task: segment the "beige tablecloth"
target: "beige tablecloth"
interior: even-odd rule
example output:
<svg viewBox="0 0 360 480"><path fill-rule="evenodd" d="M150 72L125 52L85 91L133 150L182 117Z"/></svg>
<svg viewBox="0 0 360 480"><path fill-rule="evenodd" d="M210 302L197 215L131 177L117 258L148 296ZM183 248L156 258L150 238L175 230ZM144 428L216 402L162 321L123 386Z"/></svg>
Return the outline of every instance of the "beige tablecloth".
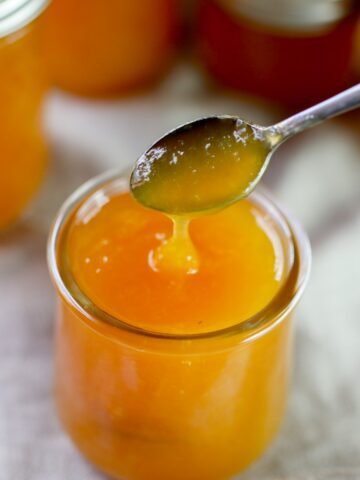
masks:
<svg viewBox="0 0 360 480"><path fill-rule="evenodd" d="M267 124L278 115L261 105L205 89L195 73L186 67L179 67L157 91L120 101L87 101L55 92L50 96L46 108L46 121L50 139L52 162L46 182L29 215L0 241L0 480L99 480L105 478L83 460L59 426L52 401L53 313L54 294L48 276L45 258L46 235L51 220L62 201L74 188L93 175L110 167L129 164L160 134L186 120L210 113L239 113L248 118ZM275 194L304 224L312 240L314 259L312 278L297 316L295 371L287 416L281 434L263 457L242 476L242 480L360 479L360 158L360 115L354 114L341 120L330 122L292 141L277 153L265 181Z"/></svg>

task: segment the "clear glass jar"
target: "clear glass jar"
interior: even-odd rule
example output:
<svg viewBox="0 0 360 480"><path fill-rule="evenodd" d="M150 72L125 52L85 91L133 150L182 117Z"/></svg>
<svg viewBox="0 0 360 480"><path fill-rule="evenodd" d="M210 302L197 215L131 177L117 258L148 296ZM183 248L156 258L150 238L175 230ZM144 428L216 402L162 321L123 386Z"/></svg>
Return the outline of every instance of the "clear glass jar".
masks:
<svg viewBox="0 0 360 480"><path fill-rule="evenodd" d="M46 16L45 40L46 56L50 74L56 84L65 89L85 95L100 95L124 93L135 88L144 87L161 75L171 60L178 34L181 11L178 0L136 0L130 1L109 0L102 2L95 0L53 0Z"/></svg>
<svg viewBox="0 0 360 480"><path fill-rule="evenodd" d="M127 324L103 311L80 291L67 264L66 235L75 216L89 213L89 205L95 206L104 198L127 190L128 178L112 173L88 182L71 196L60 210L50 234L48 249L49 268L58 294L55 385L58 412L65 429L83 454L98 467L115 478L132 480L167 479L216 480L234 475L258 457L279 429L286 405L292 352L292 315L305 287L310 267L310 250L307 237L297 224L287 216L264 194L254 194L251 199L275 223L278 240L282 242L288 265L288 274L279 292L264 309L245 321L222 330L209 333L182 335L153 332Z"/></svg>
<svg viewBox="0 0 360 480"><path fill-rule="evenodd" d="M262 0L201 0L198 12L197 31L200 56L205 67L215 79L226 86L266 98L294 108L302 108L313 104L339 92L355 82L354 61L354 39L358 13L355 8L355 2L348 0L276 0L269 2Z"/></svg>
<svg viewBox="0 0 360 480"><path fill-rule="evenodd" d="M38 187L43 177L47 161L41 119L43 98L46 91L46 84L41 63L41 53L39 25L42 20L37 18L46 6L47 0L0 0L0 102L1 108L0 131L0 163L1 177L0 200L0 230L5 228L17 219Z"/></svg>

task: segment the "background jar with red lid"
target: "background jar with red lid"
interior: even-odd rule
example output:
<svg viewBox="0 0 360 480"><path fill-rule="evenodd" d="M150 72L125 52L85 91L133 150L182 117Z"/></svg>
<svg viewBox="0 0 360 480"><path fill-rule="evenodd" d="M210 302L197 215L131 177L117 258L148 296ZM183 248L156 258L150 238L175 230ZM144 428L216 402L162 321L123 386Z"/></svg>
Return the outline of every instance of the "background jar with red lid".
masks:
<svg viewBox="0 0 360 480"><path fill-rule="evenodd" d="M50 75L58 86L77 93L88 95L101 95L123 93L133 89L145 86L161 75L171 60L179 32L180 14L181 6L179 0L134 0L130 1L108 0L104 2L96 0L53 0L47 13L44 45L46 50L46 57Z"/></svg>
<svg viewBox="0 0 360 480"><path fill-rule="evenodd" d="M203 64L213 77L223 85L272 100L296 108L307 106L334 94L355 82L353 61L355 32L358 16L353 2L349 0L276 0L269 2L262 0L201 0L198 11L197 24L198 47Z"/></svg>
<svg viewBox="0 0 360 480"><path fill-rule="evenodd" d="M41 36L42 18L38 18L48 4L47 0L1 0L0 5L0 104L1 108L0 131L0 230L5 229L17 219L37 189L43 177L47 162L47 154L42 126L42 104L47 88L42 61L41 48Z"/></svg>

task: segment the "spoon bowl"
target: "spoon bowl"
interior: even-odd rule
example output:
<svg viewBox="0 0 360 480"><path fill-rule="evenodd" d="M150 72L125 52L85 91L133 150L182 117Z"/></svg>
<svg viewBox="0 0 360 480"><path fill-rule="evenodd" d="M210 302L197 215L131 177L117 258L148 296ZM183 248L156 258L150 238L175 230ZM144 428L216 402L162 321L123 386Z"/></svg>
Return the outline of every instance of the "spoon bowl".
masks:
<svg viewBox="0 0 360 480"><path fill-rule="evenodd" d="M149 148L138 160L132 173L130 184L133 195L143 205L172 215L193 214L224 207L247 196L255 187L266 168L272 151L272 143L267 137L267 130L263 127L248 123L237 117L223 116L202 118L181 126L168 133Z"/></svg>

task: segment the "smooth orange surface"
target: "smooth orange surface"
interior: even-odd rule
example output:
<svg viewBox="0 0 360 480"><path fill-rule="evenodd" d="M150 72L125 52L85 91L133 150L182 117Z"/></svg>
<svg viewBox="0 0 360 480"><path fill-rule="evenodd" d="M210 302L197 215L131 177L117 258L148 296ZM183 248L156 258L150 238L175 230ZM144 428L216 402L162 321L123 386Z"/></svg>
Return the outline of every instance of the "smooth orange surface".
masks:
<svg viewBox="0 0 360 480"><path fill-rule="evenodd" d="M109 0L105 1L91 0L53 0L46 14L46 28L44 41L49 69L54 81L61 87L83 94L112 94L126 91L135 87L143 86L158 77L166 66L172 54L177 34L179 17L177 0L137 0L129 1Z"/></svg>
<svg viewBox="0 0 360 480"><path fill-rule="evenodd" d="M0 229L5 228L17 218L37 188L43 176L46 164L46 152L41 124L41 107L45 89L44 77L40 62L38 39L37 22L7 37L0 38L0 106L1 110L0 125L0 167L1 177L0 200Z"/></svg>
<svg viewBox="0 0 360 480"><path fill-rule="evenodd" d="M145 209L128 194L122 194L112 198L96 215L90 211L83 217L79 214L70 231L68 243L69 262L76 281L85 294L97 305L110 314L127 322L150 330L177 333L195 333L220 329L236 324L259 311L269 303L276 293L283 277L283 248L269 236L268 231L274 234L274 227L271 220L266 220L260 209L248 201L240 202L218 213L193 219L190 225L190 235L199 258L199 271L193 275L187 275L182 271L163 269L156 271L151 267L151 255L163 242L171 237L172 227L171 221L161 213Z"/></svg>
<svg viewBox="0 0 360 480"><path fill-rule="evenodd" d="M131 480L219 480L228 478L244 468L259 455L277 431L283 415L286 400L291 342L291 322L289 316L265 334L245 343L242 333L191 340L171 340L139 335L90 318L95 314L88 303L86 316L63 300L59 307L56 356L56 394L59 413L65 427L83 454L96 465L115 478ZM71 217L58 252L61 270L68 275L69 267L80 287L96 305L131 324L158 331L191 333L215 330L235 324L264 307L277 292L284 276L281 241L273 219L248 199L217 214L196 219L191 223L190 232L201 261L198 273L190 275L153 271L148 263L148 253L171 233L171 222L161 214L142 208L127 194L115 196L104 206L106 196L99 196L101 208L93 208L86 204Z"/></svg>

